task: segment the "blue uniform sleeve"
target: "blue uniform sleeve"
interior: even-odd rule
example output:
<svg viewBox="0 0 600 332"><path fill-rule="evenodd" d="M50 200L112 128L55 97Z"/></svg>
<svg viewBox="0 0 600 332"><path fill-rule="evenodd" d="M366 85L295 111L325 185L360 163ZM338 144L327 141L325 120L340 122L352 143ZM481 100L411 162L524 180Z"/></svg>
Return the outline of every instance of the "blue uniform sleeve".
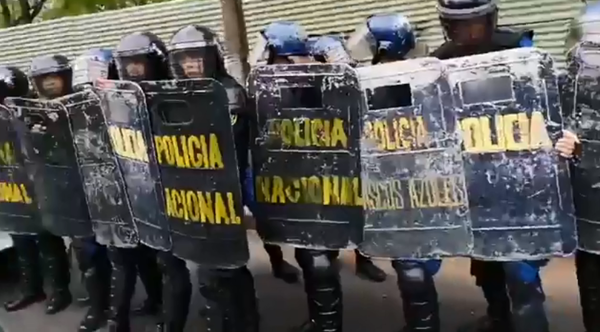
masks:
<svg viewBox="0 0 600 332"><path fill-rule="evenodd" d="M519 45L521 47L533 47L534 45L533 39L532 38L528 36L525 36L520 40Z"/></svg>

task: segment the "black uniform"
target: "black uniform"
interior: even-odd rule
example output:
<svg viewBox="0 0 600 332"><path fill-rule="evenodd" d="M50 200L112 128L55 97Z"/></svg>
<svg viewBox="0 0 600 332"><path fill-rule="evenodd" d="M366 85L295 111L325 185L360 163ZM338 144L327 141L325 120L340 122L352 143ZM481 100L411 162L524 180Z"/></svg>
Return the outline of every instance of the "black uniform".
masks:
<svg viewBox="0 0 600 332"><path fill-rule="evenodd" d="M191 25L178 30L171 39L170 46L169 60L172 76L176 79L203 78L212 78L219 81L227 90L230 114L232 122L240 177L243 181L248 160L249 114L246 109L246 95L244 90L226 71L216 35L209 29L201 26ZM207 300L202 314L206 321L208 331L258 331L259 319L253 278L247 266L235 268L209 269L200 266L197 275L201 294ZM168 331L183 332L188 311L191 286L188 279L184 291L182 285L165 290L164 320L163 324ZM177 275L175 267L179 265L185 266L184 261L171 255L169 259L171 265L165 265L165 274Z"/></svg>
<svg viewBox="0 0 600 332"><path fill-rule="evenodd" d="M36 302L43 301L46 297L43 288L43 279L39 264L39 256L41 252L42 261L50 279L51 295L47 301L46 314L54 314L60 312L70 305L72 298L69 288L70 278L69 263L65 245L63 239L48 232L43 232L38 235L11 235L19 257L19 263L21 274L22 295L19 299L5 303L5 310L10 311L20 310ZM56 98L71 91L70 67L66 58L62 56L45 56L35 58L30 65L30 76L39 98L47 99ZM48 75L58 75L63 81L63 89L57 93L49 93L43 89L40 83ZM26 77L18 77L19 83L27 86ZM27 90L21 90L25 93L14 96L26 97Z"/></svg>
<svg viewBox="0 0 600 332"><path fill-rule="evenodd" d="M567 58L567 74L560 76L561 100L564 117L572 125L584 143L577 145L571 169L571 175L578 228L580 249L576 251L575 261L584 328L587 332L600 331L600 253L597 239L598 215L596 206L598 189L596 187L598 167L596 160L598 152L597 143L597 117L599 111L597 93L600 76L597 70L599 63L598 58L594 56L598 51L597 36L600 30L600 21L598 17L600 10L600 3L595 3L587 6L572 20L565 44L565 54Z"/></svg>
<svg viewBox="0 0 600 332"><path fill-rule="evenodd" d="M157 251L140 243L136 248L127 248L109 247L109 255L113 268L111 283L111 299L109 317L109 331L126 332L130 331L130 303L135 291L136 273L140 276L146 292L147 298L141 308L134 309L134 312L144 314L156 314L163 302L162 295L162 275L158 264ZM137 82L144 80L154 80L167 78L167 67L165 59L166 50L159 38L150 33L133 33L123 37L114 52L118 71L119 79ZM133 63L138 63L143 69L131 70L127 67ZM161 265L170 264L168 260L160 259ZM184 263L183 268L187 271Z"/></svg>
<svg viewBox="0 0 600 332"><path fill-rule="evenodd" d="M547 263L544 261L492 262L488 261L471 260L471 274L475 276L477 285L481 288L488 303L487 316L480 320L473 326L464 327L465 331L482 331L547 332L549 328L543 305L545 299L539 275L539 268ZM515 31L509 29L496 27L498 10L494 1L466 0L438 0L438 11L447 41L434 51L431 55L440 59L447 59L523 47L532 47L533 30Z"/></svg>

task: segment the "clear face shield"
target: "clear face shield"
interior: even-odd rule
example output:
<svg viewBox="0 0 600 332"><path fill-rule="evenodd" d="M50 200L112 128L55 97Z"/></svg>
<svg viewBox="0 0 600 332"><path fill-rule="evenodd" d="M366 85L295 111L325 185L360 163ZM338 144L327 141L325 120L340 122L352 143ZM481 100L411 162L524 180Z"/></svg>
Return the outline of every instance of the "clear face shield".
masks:
<svg viewBox="0 0 600 332"><path fill-rule="evenodd" d="M109 71L109 63L105 61L98 60L91 57L78 57L73 63L73 85L76 86L86 84L92 84L95 80L100 79L108 79Z"/></svg>
<svg viewBox="0 0 600 332"><path fill-rule="evenodd" d="M154 77L155 71L152 70L154 64L150 59L149 55L145 54L136 54L136 55L117 57L117 67L120 79L136 81L148 80Z"/></svg>
<svg viewBox="0 0 600 332"><path fill-rule="evenodd" d="M52 99L60 97L67 93L68 87L67 88L68 83L66 75L72 73L65 71L60 71L60 72L44 74L37 76L33 78L33 82L36 90L40 96L48 99Z"/></svg>
<svg viewBox="0 0 600 332"><path fill-rule="evenodd" d="M377 44L375 38L371 33L366 23L361 23L353 32L348 39L346 43L346 47L350 57L356 61L361 62L367 61L373 58L376 54L375 55Z"/></svg>

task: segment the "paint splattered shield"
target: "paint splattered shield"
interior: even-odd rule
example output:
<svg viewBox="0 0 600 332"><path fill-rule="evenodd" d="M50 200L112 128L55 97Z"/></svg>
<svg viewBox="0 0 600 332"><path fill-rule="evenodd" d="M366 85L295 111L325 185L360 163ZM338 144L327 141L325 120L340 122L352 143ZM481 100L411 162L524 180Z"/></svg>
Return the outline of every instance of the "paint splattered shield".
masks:
<svg viewBox="0 0 600 332"><path fill-rule="evenodd" d="M576 248L575 227L570 182L567 161L560 158L554 150L554 144L561 134L563 124L556 75L551 57L546 52L533 48L517 49L472 56L444 61L448 80L452 89L458 121L462 134L464 150L463 155L470 217L474 243L471 256L487 259L503 260L543 258L571 253Z"/></svg>
<svg viewBox="0 0 600 332"><path fill-rule="evenodd" d="M80 170L91 220L97 240L100 244L122 248L135 247L139 242L127 194L126 185L111 144L107 126L104 117L98 96L89 89L78 93L71 94L56 100L63 104L68 113Z"/></svg>
<svg viewBox="0 0 600 332"><path fill-rule="evenodd" d="M123 177L134 222L138 232L139 242L157 250L168 251L172 248L169 225L165 215L163 192L159 170L157 165L154 144L149 115L146 105L145 95L140 86L135 83L127 81L99 80L94 82L94 91L98 95L101 107L108 129L112 149L116 156L117 163Z"/></svg>
<svg viewBox="0 0 600 332"><path fill-rule="evenodd" d="M18 134L23 123L19 122L15 112L0 104L0 227L0 231L21 234L35 234L43 230L37 200L34 191L33 182L25 167L24 156L21 149L23 143Z"/></svg>
<svg viewBox="0 0 600 332"><path fill-rule="evenodd" d="M160 173L164 211L170 229L173 246L171 251L179 258L190 260L205 267L232 268L245 265L249 259L246 228L243 221L244 215L240 181L227 92L221 83L212 79L189 79L168 81L145 81L140 84L146 95L156 158L156 165Z"/></svg>
<svg viewBox="0 0 600 332"><path fill-rule="evenodd" d="M562 91L563 97L562 105L566 120L571 125L567 128L576 132L582 143L578 161L573 164L571 173L573 189L573 196L577 220L579 246L581 250L600 255L600 245L598 241L600 237L600 212L597 199L600 198L600 173L597 160L600 153L600 139L598 121L600 121L600 99L597 93L600 83L600 49L596 43L576 44L572 49L569 59L569 70L565 78Z"/></svg>
<svg viewBox="0 0 600 332"><path fill-rule="evenodd" d="M356 72L346 64L302 64L295 65L264 66L253 69L249 79L249 96L252 105L256 106L257 136L252 152L256 202L255 214L259 234L265 242L272 243L290 244L298 247L322 249L338 249L354 247L361 242L363 225L359 158L360 116L366 106L364 97L359 87Z"/></svg>
<svg viewBox="0 0 600 332"><path fill-rule="evenodd" d="M368 110L362 114L361 160L365 223L364 240L359 249L367 256L395 259L428 258L469 255L471 246L467 197L460 142L455 122L451 91L444 75L444 67L440 60L432 58L421 58L358 68L359 79L368 101Z"/></svg>
<svg viewBox="0 0 600 332"><path fill-rule="evenodd" d="M22 124L19 128L18 134L22 142L23 161L33 183L33 191L41 212L42 222L45 229L58 236L70 236L77 237L94 235L92 229L75 151L73 138L69 124L69 119L65 108L60 102L18 98L7 98L5 102L10 109L15 113Z"/></svg>

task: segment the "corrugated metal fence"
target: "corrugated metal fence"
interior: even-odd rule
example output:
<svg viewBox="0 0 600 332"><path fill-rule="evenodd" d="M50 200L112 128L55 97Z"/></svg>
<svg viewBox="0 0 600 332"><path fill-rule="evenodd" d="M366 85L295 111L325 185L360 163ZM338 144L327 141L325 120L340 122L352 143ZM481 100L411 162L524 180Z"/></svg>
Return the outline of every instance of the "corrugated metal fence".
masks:
<svg viewBox="0 0 600 332"><path fill-rule="evenodd" d="M45 54L62 54L71 57L91 47L113 47L124 34L140 30L155 32L166 41L178 28L191 23L207 25L221 33L220 0L175 0L168 2L96 14L71 17L0 30L0 63L14 65L24 68L32 57ZM420 32L420 38L428 43L431 50L439 45L443 38L435 10L435 0L244 0L244 9L251 46L256 33L271 21L284 19L300 22L312 35L331 32L350 31L367 16L374 13L396 11L407 15ZM558 61L562 61L562 48L568 22L581 8L580 0L501 0L501 25L527 26L536 30L536 45L552 52Z"/></svg>

